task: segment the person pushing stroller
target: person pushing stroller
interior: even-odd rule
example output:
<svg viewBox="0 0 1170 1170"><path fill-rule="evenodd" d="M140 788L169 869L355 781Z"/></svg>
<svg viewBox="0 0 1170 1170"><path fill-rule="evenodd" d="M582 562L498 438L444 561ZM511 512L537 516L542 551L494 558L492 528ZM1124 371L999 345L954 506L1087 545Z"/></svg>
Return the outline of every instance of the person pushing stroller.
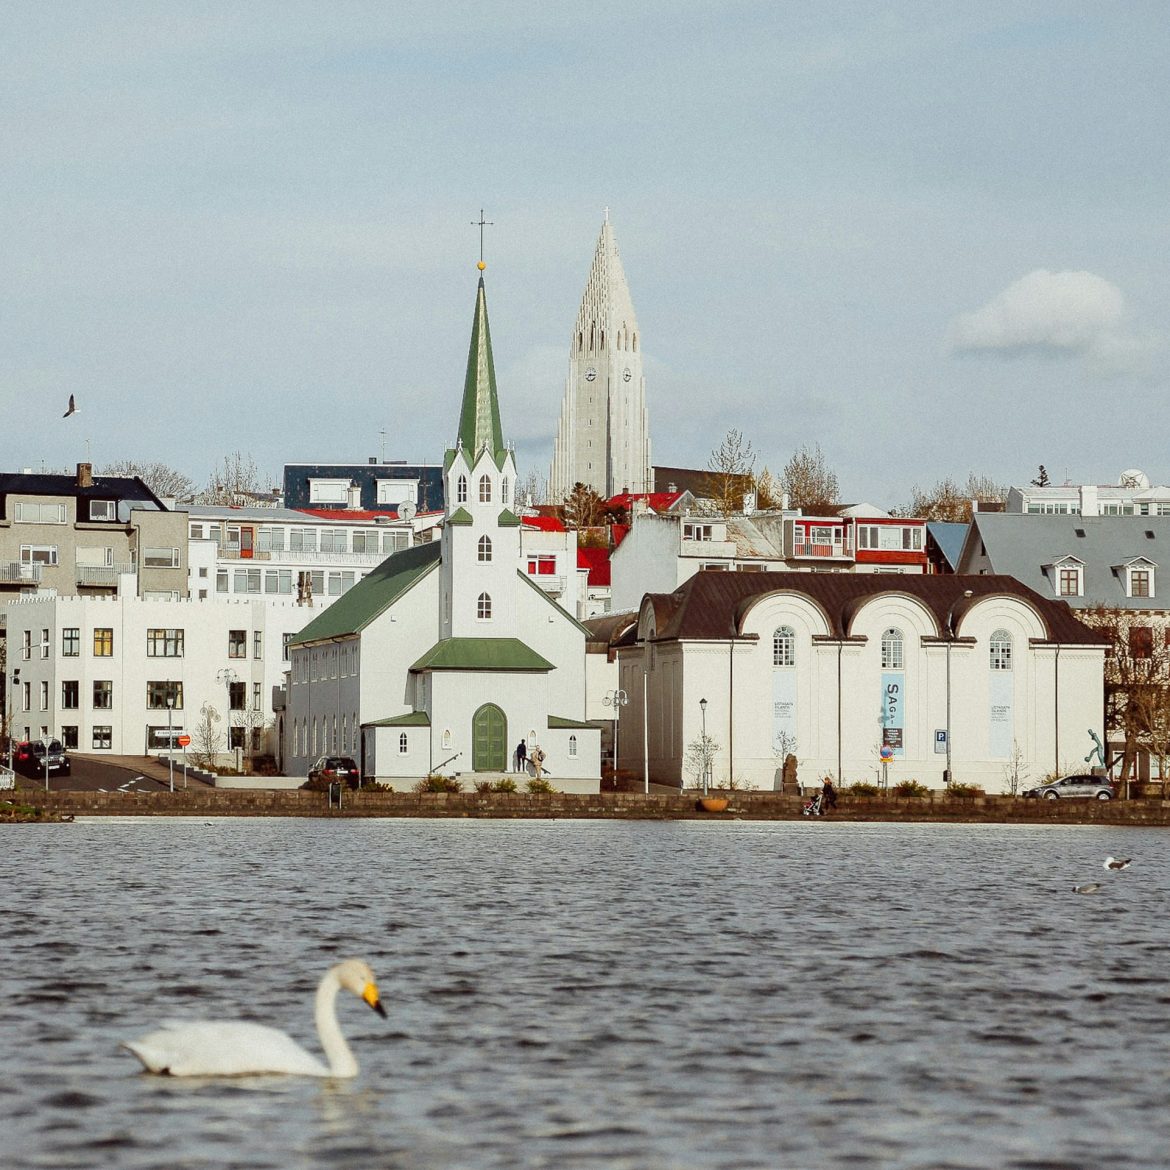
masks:
<svg viewBox="0 0 1170 1170"><path fill-rule="evenodd" d="M802 815L807 816L821 816L822 812L823 792L817 791L806 803L802 809Z"/></svg>

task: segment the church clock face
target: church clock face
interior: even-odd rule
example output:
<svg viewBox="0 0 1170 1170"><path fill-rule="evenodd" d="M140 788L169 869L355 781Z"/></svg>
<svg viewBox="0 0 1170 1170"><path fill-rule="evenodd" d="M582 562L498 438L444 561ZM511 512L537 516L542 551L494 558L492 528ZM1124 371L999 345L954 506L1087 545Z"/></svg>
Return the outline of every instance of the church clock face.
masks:
<svg viewBox="0 0 1170 1170"><path fill-rule="evenodd" d="M586 380L590 382L594 381L596 379L597 373L596 369L592 366L586 369L585 376Z"/></svg>
<svg viewBox="0 0 1170 1170"><path fill-rule="evenodd" d="M623 380L628 383L631 380L632 376L631 370L627 367L624 371L623 376Z"/></svg>

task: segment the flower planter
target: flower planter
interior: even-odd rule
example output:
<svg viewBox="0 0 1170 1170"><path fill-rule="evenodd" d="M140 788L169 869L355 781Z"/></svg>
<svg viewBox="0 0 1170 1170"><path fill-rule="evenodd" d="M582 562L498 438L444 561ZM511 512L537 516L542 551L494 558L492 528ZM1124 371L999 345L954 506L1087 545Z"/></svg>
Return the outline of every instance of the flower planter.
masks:
<svg viewBox="0 0 1170 1170"><path fill-rule="evenodd" d="M729 798L725 797L707 796L699 799L698 803L700 808L704 811L717 813L726 811L729 804Z"/></svg>

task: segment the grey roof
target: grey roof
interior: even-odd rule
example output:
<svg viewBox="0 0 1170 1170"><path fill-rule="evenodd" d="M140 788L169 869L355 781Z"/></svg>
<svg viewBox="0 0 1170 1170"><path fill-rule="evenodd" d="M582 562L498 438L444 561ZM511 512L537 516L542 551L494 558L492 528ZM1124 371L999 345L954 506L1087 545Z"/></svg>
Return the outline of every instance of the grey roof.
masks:
<svg viewBox="0 0 1170 1170"><path fill-rule="evenodd" d="M969 527L968 523L958 522L928 521L926 526L928 534L933 540L953 572L957 571L957 567Z"/></svg>
<svg viewBox="0 0 1170 1170"><path fill-rule="evenodd" d="M727 518L727 539L736 545L736 556L783 560L783 517L780 512L773 515L762 514L749 516L733 515Z"/></svg>
<svg viewBox="0 0 1170 1170"><path fill-rule="evenodd" d="M193 520L260 521L275 523L291 523L301 525L332 524L380 528L395 527L406 528L405 524L385 524L364 511L355 512L351 518L324 517L311 512L283 507L205 505L194 503L184 503L173 510L187 512ZM391 512L380 514L387 519L393 519Z"/></svg>
<svg viewBox="0 0 1170 1170"><path fill-rule="evenodd" d="M1058 515L1060 514L975 513L960 561L959 572L969 572L984 551L993 573L1010 575L1045 597L1057 597L1057 584L1050 567L1064 557L1074 557L1083 563L1084 596L1062 598L1075 608L1087 608L1100 604L1115 608L1139 610L1170 610L1170 517ZM1117 569L1138 557L1151 561L1162 572L1154 574L1154 597L1137 599L1126 595L1125 575Z"/></svg>

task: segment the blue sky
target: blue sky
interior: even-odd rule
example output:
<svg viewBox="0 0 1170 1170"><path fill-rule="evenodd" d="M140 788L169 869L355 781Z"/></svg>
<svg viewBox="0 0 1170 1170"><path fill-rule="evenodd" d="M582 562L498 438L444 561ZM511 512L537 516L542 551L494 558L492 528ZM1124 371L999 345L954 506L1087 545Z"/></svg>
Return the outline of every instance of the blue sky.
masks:
<svg viewBox="0 0 1170 1170"><path fill-rule="evenodd" d="M605 206L609 205L642 330L655 461L702 466L725 429L738 426L774 470L801 444L819 442L848 499L897 506L919 485L972 471L1022 483L1044 462L1054 480L1112 482L1128 466L1168 482L1168 112L1170 26L1162 3L636 3L163 3L6 3L0 39L0 256L0 397L3 468L161 458L202 482L225 451L249 452L274 480L285 462L393 458L438 461L454 434L474 297L480 206L489 218L487 284L503 420L522 468L547 469L568 363L568 341ZM81 412L60 418L71 391Z"/></svg>

